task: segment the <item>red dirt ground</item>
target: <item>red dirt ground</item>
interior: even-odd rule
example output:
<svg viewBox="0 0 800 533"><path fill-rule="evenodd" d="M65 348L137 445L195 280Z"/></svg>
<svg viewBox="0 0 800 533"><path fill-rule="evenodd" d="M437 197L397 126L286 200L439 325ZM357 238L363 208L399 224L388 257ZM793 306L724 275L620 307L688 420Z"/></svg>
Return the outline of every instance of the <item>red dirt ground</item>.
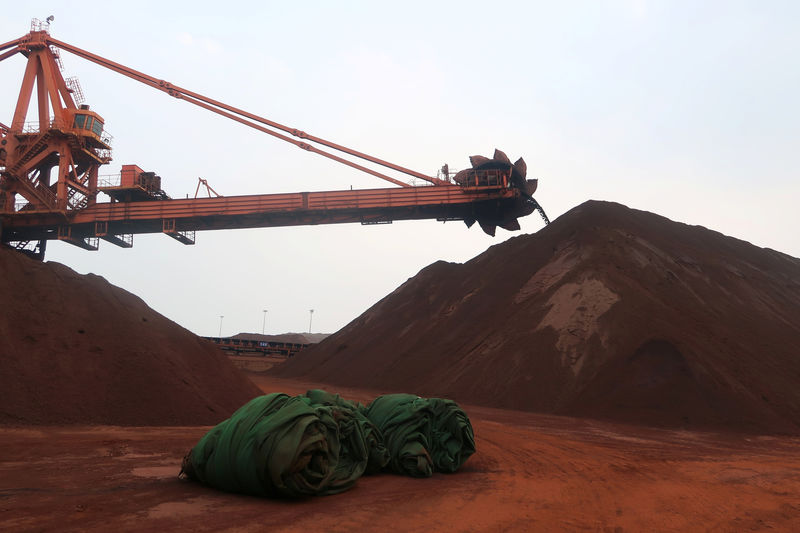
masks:
<svg viewBox="0 0 800 533"><path fill-rule="evenodd" d="M271 371L276 376L320 381L343 386L365 386L453 398L463 403L603 419L674 428L726 428L752 432L800 433L800 260L700 227L687 225L613 203L591 201L571 210L537 233L513 238L462 264L435 262L338 332Z"/></svg>
<svg viewBox="0 0 800 533"><path fill-rule="evenodd" d="M3 454L0 460L0 531L168 531L387 532L449 531L470 532L532 531L796 531L800 518L800 439L653 429L562 417L466 406L475 428L477 451L458 473L421 479L384 475L362 477L353 489L338 495L298 501L269 500L223 493L177 478L181 457L209 427L151 427L77 426L0 428ZM259 376L253 377L265 392L279 390L295 394L320 385ZM333 389L349 398L367 400L379 392Z"/></svg>

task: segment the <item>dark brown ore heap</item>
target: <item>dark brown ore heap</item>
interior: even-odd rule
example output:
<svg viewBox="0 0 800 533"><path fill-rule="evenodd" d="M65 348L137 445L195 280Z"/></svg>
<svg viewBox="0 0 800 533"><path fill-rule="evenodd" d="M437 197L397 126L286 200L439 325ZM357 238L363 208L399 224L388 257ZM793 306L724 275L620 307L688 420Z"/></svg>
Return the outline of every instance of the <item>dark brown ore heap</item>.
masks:
<svg viewBox="0 0 800 533"><path fill-rule="evenodd" d="M59 263L39 263L5 247L0 250L0 424L18 424L204 425L217 423L261 391L237 371L217 348L149 308L142 300L95 275L80 275Z"/></svg>
<svg viewBox="0 0 800 533"><path fill-rule="evenodd" d="M800 432L800 260L700 227L687 225L613 203L590 201L573 209L536 234L517 237L494 247L463 265L438 262L427 267L337 333L273 371L277 375L373 389L413 391L421 395L451 397L463 403L606 419L668 427L715 427L749 431Z"/></svg>

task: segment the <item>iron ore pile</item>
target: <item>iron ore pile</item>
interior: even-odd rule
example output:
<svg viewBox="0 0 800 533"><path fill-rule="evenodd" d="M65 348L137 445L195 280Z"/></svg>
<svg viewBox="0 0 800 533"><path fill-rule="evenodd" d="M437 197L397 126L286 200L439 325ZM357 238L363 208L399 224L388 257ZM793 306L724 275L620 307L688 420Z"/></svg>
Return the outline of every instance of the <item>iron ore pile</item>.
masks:
<svg viewBox="0 0 800 533"><path fill-rule="evenodd" d="M42 263L0 246L0 293L3 307L0 313L0 424L94 424L160 426L215 424L261 392L212 345L149 308L141 299L95 275L81 275L58 263Z"/></svg>
<svg viewBox="0 0 800 533"><path fill-rule="evenodd" d="M663 427L718 428L752 432L800 433L800 260L697 226L690 226L613 203L590 201L573 209L536 234L515 237L462 264L438 262L427 267L331 337L270 372L278 377L298 378L335 385L449 397L463 403L612 420Z"/></svg>
<svg viewBox="0 0 800 533"><path fill-rule="evenodd" d="M539 232L510 239L463 264L433 263L335 334L269 372L275 376L348 387L447 398L466 404L622 421L653 426L727 428L739 431L799 433L800 427L800 260L700 227L686 225L617 204L592 201L576 207ZM150 309L142 300L95 275L80 275L58 263L39 263L10 250L0 249L0 289L3 311L0 315L0 424L208 425L217 423L262 392L230 364L216 348Z"/></svg>

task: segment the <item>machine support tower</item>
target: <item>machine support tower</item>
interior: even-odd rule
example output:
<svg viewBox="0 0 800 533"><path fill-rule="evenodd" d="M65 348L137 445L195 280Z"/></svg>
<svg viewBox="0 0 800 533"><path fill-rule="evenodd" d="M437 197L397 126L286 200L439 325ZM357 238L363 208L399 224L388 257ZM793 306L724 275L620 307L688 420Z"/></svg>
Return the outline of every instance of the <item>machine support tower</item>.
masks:
<svg viewBox="0 0 800 533"><path fill-rule="evenodd" d="M77 105L72 94L80 92L75 80L66 81L62 75L58 52L47 44L48 33L45 29L37 28L19 41L13 51L27 56L27 64L11 124L2 128L0 163L4 168L0 174L0 214L5 215L30 212L47 213L67 222L71 213L91 206L95 203L98 190L98 168L111 160L111 137L104 131L104 120L85 105ZM35 120L29 120L28 113L34 91L37 99ZM43 255L45 247L44 239L38 239L35 253ZM9 56L7 51L0 59Z"/></svg>

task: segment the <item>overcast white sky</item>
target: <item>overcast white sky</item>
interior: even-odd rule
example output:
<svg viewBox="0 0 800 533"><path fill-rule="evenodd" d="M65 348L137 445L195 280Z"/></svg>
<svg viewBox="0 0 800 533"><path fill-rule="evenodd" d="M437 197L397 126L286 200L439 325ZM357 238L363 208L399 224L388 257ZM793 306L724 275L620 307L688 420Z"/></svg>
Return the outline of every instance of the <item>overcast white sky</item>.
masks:
<svg viewBox="0 0 800 533"><path fill-rule="evenodd" d="M165 80L308 132L432 175L444 163L463 169L472 153L490 155L495 146L528 162L529 176L541 179L536 197L553 219L588 199L610 200L716 230L800 258L800 102L800 1L683 1L373 2L238 2L7 1L0 11L0 43L27 34L31 18L56 17L50 31L54 37ZM195 246L185 246L163 235L135 235L132 250L103 243L99 252L88 252L51 240L46 256L84 273L93 272L142 297L153 308L200 335L217 335L222 314L222 335L261 331L264 308L268 310L266 332L307 331L312 307L314 332L334 332L435 259L463 262L515 234L500 230L494 239L458 223L420 221L378 226L350 225L202 232ZM65 53L65 76L79 76L88 103L105 118L107 130L114 135L114 160L103 173L118 173L121 164L133 163L162 175L162 186L174 198L193 194L199 176L224 195L379 187L383 182L217 116ZM25 61L20 55L0 63L0 121L10 123ZM523 233L537 232L543 224L535 214L522 220Z"/></svg>

